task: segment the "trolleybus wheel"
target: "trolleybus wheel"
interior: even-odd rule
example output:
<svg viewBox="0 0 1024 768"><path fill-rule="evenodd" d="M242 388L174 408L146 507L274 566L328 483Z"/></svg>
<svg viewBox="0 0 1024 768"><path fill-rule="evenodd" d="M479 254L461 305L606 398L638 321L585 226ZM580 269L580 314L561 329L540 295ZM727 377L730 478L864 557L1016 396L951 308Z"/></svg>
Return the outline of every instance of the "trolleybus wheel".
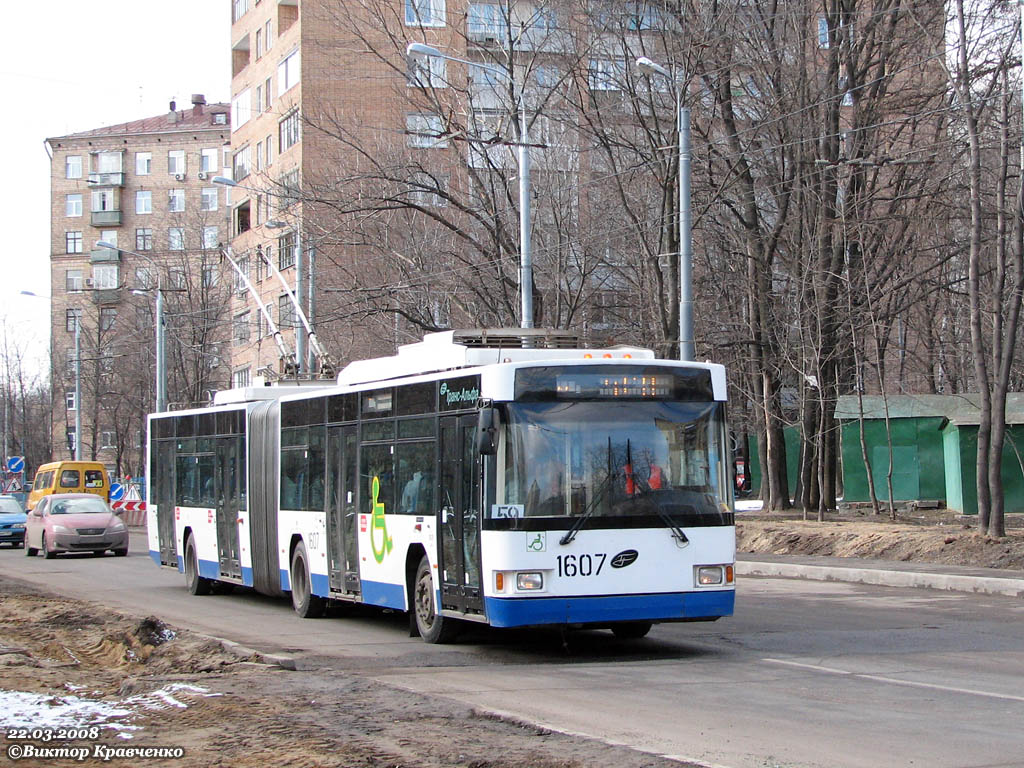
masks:
<svg viewBox="0 0 1024 768"><path fill-rule="evenodd" d="M637 621L631 622L624 622L613 624L611 628L614 635L619 638L626 639L638 639L646 636L652 627L652 622Z"/></svg>
<svg viewBox="0 0 1024 768"><path fill-rule="evenodd" d="M300 542L296 547L292 556L290 573L292 602L296 613L303 618L318 618L324 614L326 602L323 598L312 593L311 582L311 577L308 565L309 562L304 543Z"/></svg>
<svg viewBox="0 0 1024 768"><path fill-rule="evenodd" d="M185 570L186 584L189 592L193 595L201 596L210 594L211 588L211 580L200 576L199 573L198 560L193 536L190 534L186 542L185 555Z"/></svg>
<svg viewBox="0 0 1024 768"><path fill-rule="evenodd" d="M436 609L430 565L425 555L421 560L417 570L413 594L413 607L417 628L422 639L428 643L448 643L455 639L458 629L456 620L441 616Z"/></svg>
<svg viewBox="0 0 1024 768"><path fill-rule="evenodd" d="M56 555L56 552L50 550L47 544L45 534L43 532L41 542L41 548L44 554L45 559L54 559Z"/></svg>

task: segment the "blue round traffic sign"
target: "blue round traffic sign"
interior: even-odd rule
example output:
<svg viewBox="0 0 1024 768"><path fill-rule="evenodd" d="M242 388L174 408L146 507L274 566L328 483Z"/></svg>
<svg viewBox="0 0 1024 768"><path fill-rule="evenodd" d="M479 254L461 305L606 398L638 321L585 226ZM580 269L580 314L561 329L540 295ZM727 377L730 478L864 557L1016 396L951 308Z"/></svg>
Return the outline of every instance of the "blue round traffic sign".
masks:
<svg viewBox="0 0 1024 768"><path fill-rule="evenodd" d="M113 483L110 488L110 499L114 501L121 500L125 493L125 486L120 483Z"/></svg>
<svg viewBox="0 0 1024 768"><path fill-rule="evenodd" d="M25 461L23 457L14 456L7 459L7 469L11 472L22 472L25 466Z"/></svg>

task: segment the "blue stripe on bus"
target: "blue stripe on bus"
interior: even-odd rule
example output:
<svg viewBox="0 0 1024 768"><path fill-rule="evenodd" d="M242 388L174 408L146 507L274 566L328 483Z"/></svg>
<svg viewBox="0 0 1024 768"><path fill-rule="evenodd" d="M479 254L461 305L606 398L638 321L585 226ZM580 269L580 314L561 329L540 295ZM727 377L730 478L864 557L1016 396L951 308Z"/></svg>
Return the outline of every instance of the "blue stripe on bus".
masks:
<svg viewBox="0 0 1024 768"><path fill-rule="evenodd" d="M253 578L253 569L250 567L246 567L242 566L242 578L244 586L252 587L254 583Z"/></svg>
<svg viewBox="0 0 1024 768"><path fill-rule="evenodd" d="M287 569L280 569L280 579L281 589L286 592L291 591L290 582L290 577L289 573Z"/></svg>
<svg viewBox="0 0 1024 768"><path fill-rule="evenodd" d="M210 561L199 559L198 561L199 577L216 580L220 577L219 563L215 561Z"/></svg>
<svg viewBox="0 0 1024 768"><path fill-rule="evenodd" d="M330 597L330 589L328 576L315 573L311 573L312 593L319 596L326 597Z"/></svg>
<svg viewBox="0 0 1024 768"><path fill-rule="evenodd" d="M619 621L657 621L719 617L733 615L735 591L727 591L610 596L606 597L516 598L485 598L485 606L489 623L496 627L509 627L545 624L605 623Z"/></svg>
<svg viewBox="0 0 1024 768"><path fill-rule="evenodd" d="M149 555L154 562L158 565L162 565L161 559L161 555L159 551L149 550Z"/></svg>
<svg viewBox="0 0 1024 768"><path fill-rule="evenodd" d="M406 589L403 585L361 580L362 603L401 610L405 610Z"/></svg>

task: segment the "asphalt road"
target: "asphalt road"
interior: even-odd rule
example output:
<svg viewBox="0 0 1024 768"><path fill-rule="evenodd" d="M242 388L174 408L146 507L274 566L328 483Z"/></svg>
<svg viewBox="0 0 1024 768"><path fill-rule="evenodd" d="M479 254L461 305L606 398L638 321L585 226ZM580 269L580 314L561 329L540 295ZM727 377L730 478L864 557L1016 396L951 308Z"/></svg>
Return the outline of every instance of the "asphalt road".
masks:
<svg viewBox="0 0 1024 768"><path fill-rule="evenodd" d="M144 540L134 537L129 558L62 557L52 561L25 558L23 550L0 550L0 574L138 614L154 614L168 622L269 651L291 653L301 666L330 665L416 691L439 694L554 729L591 736L661 754L727 768L871 768L903 766L954 768L1024 766L1024 603L1016 598L787 579L742 578L735 617L714 623L659 625L645 640L620 641L606 631L573 632L471 630L452 646L429 646L410 636L402 615L360 608L314 622L297 619L287 601L245 593L197 598L187 595L181 575L157 568L144 553Z"/></svg>

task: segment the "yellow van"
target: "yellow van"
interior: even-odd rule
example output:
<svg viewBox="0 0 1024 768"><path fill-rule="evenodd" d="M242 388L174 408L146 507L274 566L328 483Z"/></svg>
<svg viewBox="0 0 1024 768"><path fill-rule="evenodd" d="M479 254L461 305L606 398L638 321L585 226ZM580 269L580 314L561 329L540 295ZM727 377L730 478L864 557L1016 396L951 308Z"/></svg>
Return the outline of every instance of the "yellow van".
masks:
<svg viewBox="0 0 1024 768"><path fill-rule="evenodd" d="M41 465L38 469L26 505L28 510L33 509L38 500L46 495L58 493L92 493L98 495L109 503L109 482L104 465L98 462L80 461L60 461Z"/></svg>

